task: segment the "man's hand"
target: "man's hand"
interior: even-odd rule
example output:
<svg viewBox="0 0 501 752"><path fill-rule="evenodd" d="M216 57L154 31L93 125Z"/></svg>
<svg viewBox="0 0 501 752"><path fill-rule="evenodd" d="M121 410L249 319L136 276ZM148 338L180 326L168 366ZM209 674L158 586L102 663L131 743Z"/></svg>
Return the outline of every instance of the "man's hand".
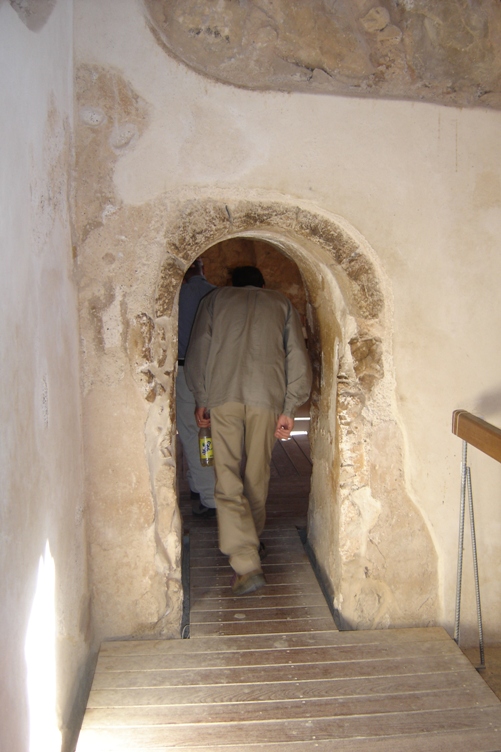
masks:
<svg viewBox="0 0 501 752"><path fill-rule="evenodd" d="M205 427L209 427L211 424L210 419L210 415L209 411L207 407L197 407L195 410L195 417L197 425L200 428Z"/></svg>
<svg viewBox="0 0 501 752"><path fill-rule="evenodd" d="M278 439L285 440L290 438L290 434L293 428L294 423L294 419L288 416L282 414L278 418L274 435Z"/></svg>

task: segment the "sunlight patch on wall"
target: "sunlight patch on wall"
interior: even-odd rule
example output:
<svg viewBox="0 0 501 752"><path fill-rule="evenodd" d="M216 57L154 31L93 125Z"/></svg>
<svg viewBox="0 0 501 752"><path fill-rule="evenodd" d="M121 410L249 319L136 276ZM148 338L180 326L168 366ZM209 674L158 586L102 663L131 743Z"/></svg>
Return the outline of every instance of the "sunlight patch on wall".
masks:
<svg viewBox="0 0 501 752"><path fill-rule="evenodd" d="M55 642L55 565L47 540L44 555L40 557L36 589L27 630L25 645L25 656L27 667L27 689L30 725L30 739L29 752L59 752L61 745L61 734L58 727L56 711L56 665Z"/></svg>

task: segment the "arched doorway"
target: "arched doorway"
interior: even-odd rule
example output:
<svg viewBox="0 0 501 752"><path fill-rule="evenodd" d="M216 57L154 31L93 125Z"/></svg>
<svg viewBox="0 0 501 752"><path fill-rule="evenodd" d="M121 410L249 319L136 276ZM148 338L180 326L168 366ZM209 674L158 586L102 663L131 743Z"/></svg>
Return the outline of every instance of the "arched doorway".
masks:
<svg viewBox="0 0 501 752"><path fill-rule="evenodd" d="M346 627L430 625L438 615L437 557L429 531L406 482L403 439L400 432L392 354L392 295L377 256L363 237L342 218L323 212L316 206L276 194L243 194L196 190L181 196L161 197L147 206L125 207L114 214L94 239L96 253L88 255L89 279L96 278L94 264L114 263L114 286L106 276L81 290L87 361L85 405L90 474L89 511L96 622L102 636L125 634L179 636L182 611L181 559L182 527L177 500L175 444L175 382L177 363L177 294L188 264L216 244L238 238L267 243L297 265L306 291L306 320L315 373L311 413L312 476L308 516L308 537L335 607ZM120 236L120 253L111 257L101 249L112 247ZM121 236L123 222L136 226L135 235Z"/></svg>
<svg viewBox="0 0 501 752"><path fill-rule="evenodd" d="M308 347L307 294L300 272L294 261L283 254L272 244L254 238L234 237L216 244L205 251L201 257L204 264L204 273L208 281L217 287L231 286L231 274L236 267L246 265L257 266L263 273L267 289L280 291L293 303L301 319L304 336ZM271 481L267 506L269 515L276 516L281 514L292 517L293 506L296 512L296 527L304 528L310 486L311 464L309 445L310 400L301 406L296 417L294 429L289 442L275 442L271 465ZM179 440L177 446L178 482L185 530L189 530L198 512L203 517L199 501L195 498L192 505L195 511L191 510L188 498L190 492L186 480L189 473L185 454ZM318 362L318 353L312 349L310 356L314 362ZM279 499L288 500L287 504L280 505Z"/></svg>
<svg viewBox="0 0 501 752"><path fill-rule="evenodd" d="M341 620L347 627L368 627L430 622L435 612L436 582L435 551L421 515L410 500L405 484L403 452L395 405L390 330L391 297L375 255L364 239L342 220L291 200L213 199L191 200L176 207L167 234L167 258L162 269L157 296L157 321L162 325L176 311L173 293L189 263L215 245L237 238L268 243L297 264L307 293L306 318L316 378L312 398L312 456L314 461L307 534ZM409 524L413 531L411 546L408 537ZM170 406L173 394L163 397Z"/></svg>

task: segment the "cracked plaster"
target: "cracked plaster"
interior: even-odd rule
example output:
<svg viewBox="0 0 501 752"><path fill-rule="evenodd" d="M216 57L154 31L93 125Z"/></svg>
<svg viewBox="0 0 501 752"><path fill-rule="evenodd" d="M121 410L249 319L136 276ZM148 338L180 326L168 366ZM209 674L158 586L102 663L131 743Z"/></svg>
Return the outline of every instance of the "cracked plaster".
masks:
<svg viewBox="0 0 501 752"><path fill-rule="evenodd" d="M349 96L398 98L460 106L501 107L501 19L497 3L467 0L381 0L339 0L334 4L320 0L247 0L237 3L227 0L210 4L201 4L195 0L143 0L146 18L155 39L166 52L202 74L227 84L252 89L308 92Z"/></svg>

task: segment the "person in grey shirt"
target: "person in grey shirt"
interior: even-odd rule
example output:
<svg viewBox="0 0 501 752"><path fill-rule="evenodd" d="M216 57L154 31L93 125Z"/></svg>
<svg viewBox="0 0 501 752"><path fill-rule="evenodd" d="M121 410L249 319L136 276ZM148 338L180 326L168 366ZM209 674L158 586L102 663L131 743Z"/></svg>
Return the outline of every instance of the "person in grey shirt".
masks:
<svg viewBox="0 0 501 752"><path fill-rule="evenodd" d="M207 281L203 273L203 261L198 259L187 269L179 295L178 332L178 372L176 382L176 416L178 432L188 467L187 476L191 494L193 514L203 516L213 516L215 512L214 487L215 481L213 467L203 467L200 462L198 442L198 428L195 418L195 403L193 395L187 386L184 373L184 361L193 324L199 304L203 297L216 288Z"/></svg>
<svg viewBox="0 0 501 752"><path fill-rule="evenodd" d="M298 314L288 299L278 291L266 290L261 272L255 267L239 267L233 271L233 287L218 288L201 301L193 327L185 363L186 383L195 396L197 425L211 425L216 479L215 493L218 519L220 549L228 557L235 573L232 583L233 593L240 595L255 591L265 584L260 561L260 536L265 524L265 507L269 484L271 455L275 438L287 439L292 431L296 409L308 399L311 386L311 367ZM245 474L242 479L240 469L244 447L246 456ZM210 419L204 416L204 410L210 410Z"/></svg>

